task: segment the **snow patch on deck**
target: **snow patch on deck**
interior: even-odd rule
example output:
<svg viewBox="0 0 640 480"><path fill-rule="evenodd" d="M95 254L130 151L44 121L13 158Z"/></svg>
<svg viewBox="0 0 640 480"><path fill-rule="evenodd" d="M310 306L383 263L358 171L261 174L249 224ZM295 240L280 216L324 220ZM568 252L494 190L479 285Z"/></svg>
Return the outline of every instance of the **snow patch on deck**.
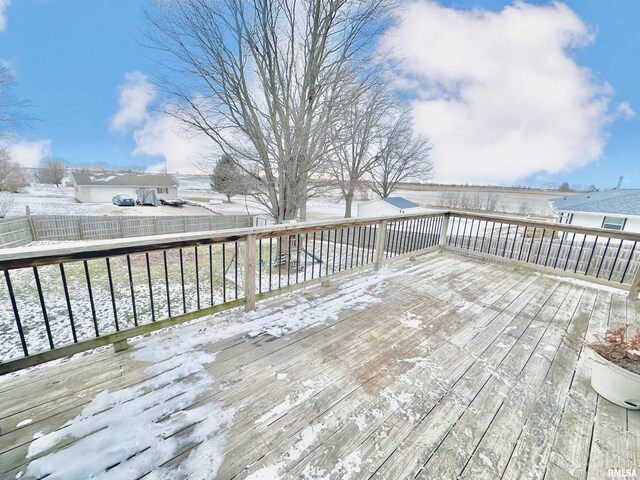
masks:
<svg viewBox="0 0 640 480"><path fill-rule="evenodd" d="M423 322L422 324L423 317L419 315L414 314L410 312L407 312L401 316L399 320L404 325L410 328L417 329L423 328Z"/></svg>
<svg viewBox="0 0 640 480"><path fill-rule="evenodd" d="M282 336L316 324L338 319L340 312L350 308L363 309L381 302L377 295L383 287L383 280L396 274L386 268L372 275L356 278L343 284L338 292L313 301L297 295L289 308L278 310L263 309L243 315L233 323L202 326L202 322L185 325L156 334L139 342L132 354L135 359L152 363L144 371L150 378L130 387L115 391L103 390L74 418L55 431L36 436L29 447L27 458L31 460L24 473L37 477L46 476L50 479L87 478L137 478L147 474L152 478L190 478L206 472L208 477L213 478L223 461L226 442L226 433L233 422L235 412L214 401L202 403L202 397L212 391L215 380L206 367L215 361L216 353L207 351L206 347L218 341L241 335L260 335ZM300 390L262 416L256 423L267 423L327 387L321 379L302 383ZM286 454L284 461L297 459L314 443L323 425L306 427L298 436L297 441ZM355 452L338 464L332 473L347 479L359 471L360 459ZM257 471L248 479L276 478L282 466L281 461ZM186 448L188 454L178 467L160 467Z"/></svg>

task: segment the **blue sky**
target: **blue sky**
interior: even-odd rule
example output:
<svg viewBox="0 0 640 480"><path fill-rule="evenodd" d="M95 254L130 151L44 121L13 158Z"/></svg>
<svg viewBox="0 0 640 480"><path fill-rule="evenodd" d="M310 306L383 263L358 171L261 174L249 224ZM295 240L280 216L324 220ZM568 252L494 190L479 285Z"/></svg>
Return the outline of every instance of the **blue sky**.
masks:
<svg viewBox="0 0 640 480"><path fill-rule="evenodd" d="M110 121L118 110L120 90L129 71L152 75L155 67L151 52L139 43L143 38L142 0L13 0L4 11L6 25L0 36L0 60L9 63L17 78L16 95L32 102L32 114L38 118L29 128L19 132L18 141L24 143L46 141L51 155L61 157L71 163L103 163L115 166L135 165L149 166L162 161L162 150L141 146L133 136L146 127L139 122L125 129L110 129ZM586 0L565 2L595 37L589 45L571 48L568 55L580 66L590 69L592 84L602 86L605 82L612 88L607 92L608 112L615 117L616 108L623 103L640 113L640 2L635 0L600 1ZM574 160L557 173L531 172L531 168L517 170L509 177L497 176L481 180L503 183L539 184L566 180L573 184L595 184L602 187L615 185L618 175L625 175L625 187L640 187L640 116L618 116L600 129L607 139L602 142L603 158L579 167ZM512 2L492 0L464 1L442 1L439 12L478 9L499 13ZM548 6L549 2L529 1L530 5ZM448 180L452 175L443 174L439 179ZM458 175L455 180L464 182L464 175ZM146 151L161 155L144 155Z"/></svg>

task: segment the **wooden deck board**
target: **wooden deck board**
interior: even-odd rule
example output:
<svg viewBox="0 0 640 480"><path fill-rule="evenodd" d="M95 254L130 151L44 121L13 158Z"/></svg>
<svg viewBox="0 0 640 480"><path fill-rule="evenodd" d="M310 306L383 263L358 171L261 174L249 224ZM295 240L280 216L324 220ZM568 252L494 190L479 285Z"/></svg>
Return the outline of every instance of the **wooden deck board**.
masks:
<svg viewBox="0 0 640 480"><path fill-rule="evenodd" d="M583 345L608 328L640 321L640 304L618 294L566 282L526 270L448 254L431 254L390 264L397 274L386 279L378 296L384 301L363 309L348 309L329 319L281 337L239 335L202 346L217 357L206 369L216 381L206 393L184 408L192 411L214 400L236 415L221 431L227 438L219 454L222 458L218 478L404 478L528 478L565 479L605 478L610 468L636 468L640 474L638 447L640 443L640 412L627 411L600 398L590 387L589 349ZM35 434L54 431L79 414L102 391L147 384L151 376L148 363L134 359L135 348L118 354L105 350L0 380L0 478L15 478L32 460L25 457ZM303 297L329 309L345 278L326 288L316 287L261 302L253 318L290 309ZM198 420L171 435L180 446L161 467L174 473L200 443L189 440L199 424ZM247 317L238 309L201 322L205 325L233 324ZM128 460L108 471L111 478L127 478ZM82 442L83 438L66 437L48 454ZM422 317L420 328L413 328L399 319L407 314ZM181 327L156 334L180 341ZM170 362L154 366L154 373L162 375L175 366ZM172 391L170 384L146 392L156 395ZM154 473L152 465L136 476ZM132 450L133 459L146 453ZM32 423L17 428L27 418Z"/></svg>

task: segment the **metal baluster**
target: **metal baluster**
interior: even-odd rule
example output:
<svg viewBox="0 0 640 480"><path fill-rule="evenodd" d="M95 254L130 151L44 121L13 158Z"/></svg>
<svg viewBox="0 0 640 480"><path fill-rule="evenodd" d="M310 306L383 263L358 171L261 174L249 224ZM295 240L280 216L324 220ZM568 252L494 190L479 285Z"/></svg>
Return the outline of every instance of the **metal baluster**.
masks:
<svg viewBox="0 0 640 480"><path fill-rule="evenodd" d="M526 259L526 263L529 263L530 256L532 251L536 236L537 227L534 227L533 233L530 246L529 247Z"/></svg>
<svg viewBox="0 0 640 480"><path fill-rule="evenodd" d="M486 221L485 220L484 230L481 243L480 250L481 254L483 252L483 248L486 236L488 226L488 222Z"/></svg>
<svg viewBox="0 0 640 480"><path fill-rule="evenodd" d="M584 274L586 275L584 276L588 275L588 271L590 266L591 261L594 255L595 249L597 248L597 244L599 236L596 236L596 238L587 263Z"/></svg>
<svg viewBox="0 0 640 480"><path fill-rule="evenodd" d="M514 234L514 238L512 244L512 246L509 258L512 259L514 254L515 248L516 243L519 230L519 226L517 225L516 224L516 229Z"/></svg>
<svg viewBox="0 0 640 480"><path fill-rule="evenodd" d="M319 275L318 273L319 279L322 275L322 262L323 258L322 254L323 242L323 236L324 232L325 231L321 230L320 240L319 265Z"/></svg>
<svg viewBox="0 0 640 480"><path fill-rule="evenodd" d="M59 266L63 287L70 323L74 343L78 342L74 321L71 304L65 272L62 262Z"/></svg>
<svg viewBox="0 0 640 480"><path fill-rule="evenodd" d="M271 236L269 239L269 291L273 290L272 289L272 252L273 248L272 243L273 238Z"/></svg>
<svg viewBox="0 0 640 480"><path fill-rule="evenodd" d="M539 246L538 251L536 257L535 264L538 265L539 263L539 258L543 243L546 231L546 228L543 228L543 229L540 241L539 242Z"/></svg>
<svg viewBox="0 0 640 480"><path fill-rule="evenodd" d="M464 248L464 246L466 238L467 223L467 219L465 216L464 221L464 226L463 231L460 248Z"/></svg>
<svg viewBox="0 0 640 480"><path fill-rule="evenodd" d="M235 254L234 257L235 283L235 298L237 301L238 297L238 243L236 240L234 243Z"/></svg>
<svg viewBox="0 0 640 480"><path fill-rule="evenodd" d="M227 302L226 301L226 244L224 241L222 244L222 276L223 296L223 303ZM180 250L180 255L181 271L182 273L182 253ZM184 294L184 283L183 285L183 296ZM184 304L184 298L183 301Z"/></svg>
<svg viewBox="0 0 640 480"><path fill-rule="evenodd" d="M628 259L620 282L621 284L623 283L631 263L637 245L637 241L634 241L633 247L632 248Z"/></svg>
<svg viewBox="0 0 640 480"><path fill-rule="evenodd" d="M314 230L313 235L312 254L312 266L311 279L314 279L315 275L315 255L316 237L316 233Z"/></svg>
<svg viewBox="0 0 640 480"><path fill-rule="evenodd" d="M603 254L597 270L596 277L597 278L599 277L600 271L602 267L611 239L610 236L607 240Z"/></svg>
<svg viewBox="0 0 640 480"><path fill-rule="evenodd" d="M567 233L563 231L561 236L557 254L555 260L553 267L555 269L557 266L558 261L560 257L562 249L562 247L566 234Z"/></svg>
<svg viewBox="0 0 640 480"><path fill-rule="evenodd" d="M168 273L167 254L165 249L163 252L164 271L165 281L166 295L167 301L168 317L171 317L171 308L170 293L169 284Z"/></svg>
<svg viewBox="0 0 640 480"><path fill-rule="evenodd" d="M134 318L134 322L135 326L138 326L138 322L136 304L135 299L134 286L133 281L131 264L129 254L126 257L127 262L128 274L132 303L133 312Z"/></svg>
<svg viewBox="0 0 640 480"><path fill-rule="evenodd" d="M33 271L39 299L45 325L48 340L50 349L54 349L54 344L53 340L46 307L42 289L37 267L33 266Z"/></svg>
<svg viewBox="0 0 640 480"><path fill-rule="evenodd" d="M258 274L259 278L258 281L259 285L258 290L259 288L259 293L262 293L262 268L263 254L262 243L262 239L259 239L258 243L259 245L259 255L257 269L258 267Z"/></svg>
<svg viewBox="0 0 640 480"><path fill-rule="evenodd" d="M197 305L197 309L199 310L201 309L200 298L199 271L198 250L198 249L196 245L194 248L195 269L196 291Z"/></svg>
<svg viewBox="0 0 640 480"><path fill-rule="evenodd" d="M11 282L10 277L9 271L5 269L4 274L6 283L14 315L14 317L19 335L23 352L25 356L29 356L29 354L24 334L16 301ZM75 331L74 333L74 339L75 337Z"/></svg>
<svg viewBox="0 0 640 480"><path fill-rule="evenodd" d="M579 265L579 262L581 258L584 247L586 240L587 236L585 235L583 235L583 239L581 247L579 253L574 270L574 273L576 273Z"/></svg>
<svg viewBox="0 0 640 480"><path fill-rule="evenodd" d="M523 236L519 251L518 260L519 261L521 260L521 256L523 252L524 244L524 243L526 239L527 229L528 228L526 225L523 234Z"/></svg>
<svg viewBox="0 0 640 480"><path fill-rule="evenodd" d="M182 249L179 249L179 263L180 269L181 285L182 299L183 309L183 313L186 313L187 309L186 308L186 295L185 291L184 270L183 257L183 253ZM224 257L224 251L223 253L223 259Z"/></svg>
<svg viewBox="0 0 640 480"><path fill-rule="evenodd" d="M494 253L495 256L498 256L498 250L500 245L501 235L503 227L503 223L500 223L500 227L499 230L498 235L495 252Z"/></svg>
<svg viewBox="0 0 640 480"><path fill-rule="evenodd" d="M608 276L608 281L611 281L615 268L616 263L617 263L622 246L625 240L621 239L620 238L620 243L617 250L615 257Z"/></svg>
<svg viewBox="0 0 640 480"><path fill-rule="evenodd" d="M110 260L107 256L105 259L107 268L109 288L112 305L114 316L114 320L116 331L119 331L119 326L117 314L117 310L116 303L113 286L112 275L110 265Z"/></svg>
<svg viewBox="0 0 640 480"><path fill-rule="evenodd" d="M210 243L209 246L209 268L210 290L210 304L212 307L214 303L213 282L213 247Z"/></svg>
<svg viewBox="0 0 640 480"><path fill-rule="evenodd" d="M90 275L87 260L83 261L86 281L88 289L91 310L94 326L96 337L100 337L99 333L96 313L90 279Z"/></svg>
<svg viewBox="0 0 640 480"><path fill-rule="evenodd" d="M506 251L508 243L510 236L510 230L511 224L508 224L508 228L507 231L504 245L502 255L503 259L504 258L506 254Z"/></svg>
<svg viewBox="0 0 640 480"><path fill-rule="evenodd" d="M576 234L574 231L572 238L570 246L568 251L567 256L563 270L566 271L572 250Z"/></svg>
<svg viewBox="0 0 640 480"><path fill-rule="evenodd" d="M305 238L304 257L303 255L304 261L304 273L303 278L306 283L307 277L307 263L308 253L307 255L308 249L308 239L309 233L304 233ZM313 269L313 258L312 260L312 271ZM315 233L314 231L314 235L315 237Z"/></svg>
<svg viewBox="0 0 640 480"><path fill-rule="evenodd" d="M152 322L155 322L156 318L155 317L155 313L153 297L153 290L152 286L150 266L149 257L149 253L145 252L146 265L148 282L149 288L150 301L150 305L152 317Z"/></svg>

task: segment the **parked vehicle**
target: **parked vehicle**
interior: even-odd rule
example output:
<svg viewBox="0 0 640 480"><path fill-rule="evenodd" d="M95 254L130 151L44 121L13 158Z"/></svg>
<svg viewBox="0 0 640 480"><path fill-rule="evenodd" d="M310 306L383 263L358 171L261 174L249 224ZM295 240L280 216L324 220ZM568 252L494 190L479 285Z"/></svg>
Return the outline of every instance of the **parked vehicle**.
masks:
<svg viewBox="0 0 640 480"><path fill-rule="evenodd" d="M135 205L135 201L132 196L119 194L119 195L114 196L112 199L112 203L117 206L133 206Z"/></svg>

